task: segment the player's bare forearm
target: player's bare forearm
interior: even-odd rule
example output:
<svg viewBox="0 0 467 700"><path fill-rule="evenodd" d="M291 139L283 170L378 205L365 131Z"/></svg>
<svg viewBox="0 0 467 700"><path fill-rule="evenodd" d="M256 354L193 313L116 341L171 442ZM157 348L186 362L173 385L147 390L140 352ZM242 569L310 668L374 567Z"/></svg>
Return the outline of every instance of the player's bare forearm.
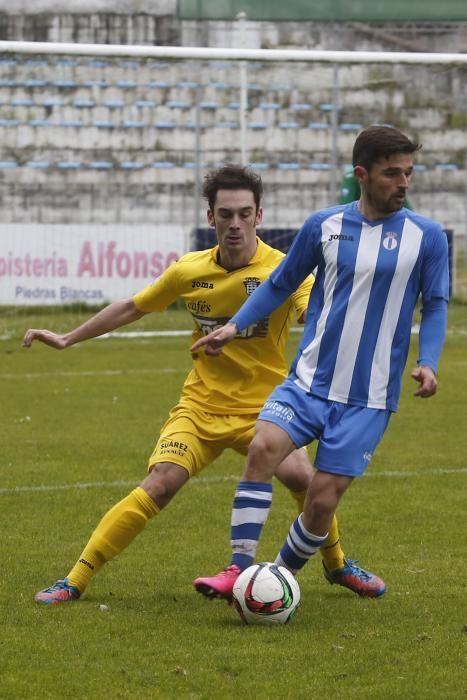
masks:
<svg viewBox="0 0 467 700"><path fill-rule="evenodd" d="M236 324L229 322L221 327L202 337L193 344L190 349L193 352L203 347L207 355L216 356L222 352L222 347L232 340L237 334L238 330Z"/></svg>
<svg viewBox="0 0 467 700"><path fill-rule="evenodd" d="M420 365L411 372L411 377L420 384L418 388L414 393L414 396L424 398L428 398L432 396L436 393L438 384L435 372L429 366Z"/></svg>
<svg viewBox="0 0 467 700"><path fill-rule="evenodd" d="M114 302L100 311L75 329L65 334L58 334L46 329L29 329L25 334L23 341L23 347L30 347L36 340L56 349L64 349L82 341L102 335L141 318L144 314L137 309L132 298Z"/></svg>

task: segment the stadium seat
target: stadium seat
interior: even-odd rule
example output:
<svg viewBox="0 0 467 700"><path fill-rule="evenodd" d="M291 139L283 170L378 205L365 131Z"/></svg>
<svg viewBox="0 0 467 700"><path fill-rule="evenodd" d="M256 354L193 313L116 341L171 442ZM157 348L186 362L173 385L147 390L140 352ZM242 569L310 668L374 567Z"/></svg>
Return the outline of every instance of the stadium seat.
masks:
<svg viewBox="0 0 467 700"><path fill-rule="evenodd" d="M109 161L91 161L91 162L87 164L87 167L98 170L108 170L113 168L113 163Z"/></svg>
<svg viewBox="0 0 467 700"><path fill-rule="evenodd" d="M296 122L290 121L286 122L279 122L278 126L282 129L296 129L300 128L300 124Z"/></svg>
<svg viewBox="0 0 467 700"><path fill-rule="evenodd" d="M77 119L70 119L68 120L61 120L57 125L62 127L69 128L81 128L83 125L81 121Z"/></svg>
<svg viewBox="0 0 467 700"><path fill-rule="evenodd" d="M311 129L318 130L323 129L329 129L330 125L328 123L322 122L311 122L308 124L308 128Z"/></svg>
<svg viewBox="0 0 467 700"><path fill-rule="evenodd" d="M70 79L59 79L55 81L54 80L53 84L56 88L61 89L72 89L77 87L77 83L74 80Z"/></svg>
<svg viewBox="0 0 467 700"><path fill-rule="evenodd" d="M209 82L209 87L214 88L212 89L226 90L232 87L229 83L224 82L220 81Z"/></svg>
<svg viewBox="0 0 467 700"><path fill-rule="evenodd" d="M45 119L33 119L28 122L28 126L35 127L50 126L50 124L49 120Z"/></svg>
<svg viewBox="0 0 467 700"><path fill-rule="evenodd" d="M0 161L0 169L10 169L18 167L18 163L15 161Z"/></svg>
<svg viewBox="0 0 467 700"><path fill-rule="evenodd" d="M116 84L118 88L123 89L133 89L137 87L138 87L138 82L133 80L118 80Z"/></svg>
<svg viewBox="0 0 467 700"><path fill-rule="evenodd" d="M209 127L209 125L203 122L201 122L198 124L194 121L191 120L187 122L184 125L186 129L195 130L198 128L201 130Z"/></svg>
<svg viewBox="0 0 467 700"><path fill-rule="evenodd" d="M248 124L248 128L254 130L262 130L267 129L269 125L267 122L259 121L255 121L253 122L249 122Z"/></svg>
<svg viewBox="0 0 467 700"><path fill-rule="evenodd" d="M457 164L453 163L437 163L433 166L435 170L444 171L454 171L458 170L458 168Z"/></svg>
<svg viewBox="0 0 467 700"><path fill-rule="evenodd" d="M109 85L108 81L101 79L94 79L92 80L88 80L84 82L84 86L88 88L92 88L96 87L97 88L104 89L109 87Z"/></svg>
<svg viewBox="0 0 467 700"><path fill-rule="evenodd" d="M168 100L165 104L165 106L171 109L187 109L191 108L192 104L187 101L174 99L175 100Z"/></svg>
<svg viewBox="0 0 467 700"><path fill-rule="evenodd" d="M193 89L197 88L199 84L197 82L193 81L178 81L180 82L176 83L176 87L182 89Z"/></svg>
<svg viewBox="0 0 467 700"><path fill-rule="evenodd" d="M15 58L9 57L3 57L1 58L0 59L0 65L3 66L12 66L17 64L17 60Z"/></svg>
<svg viewBox="0 0 467 700"><path fill-rule="evenodd" d="M24 87L29 88L41 88L46 87L49 85L49 81L44 79L26 79L22 84Z"/></svg>
<svg viewBox="0 0 467 700"><path fill-rule="evenodd" d="M269 163L263 162L251 162L248 166L254 170L265 170L270 168L271 167Z"/></svg>
<svg viewBox="0 0 467 700"><path fill-rule="evenodd" d="M123 121L122 126L125 129L137 129L144 128L145 124L144 121L138 120L127 120Z"/></svg>
<svg viewBox="0 0 467 700"><path fill-rule="evenodd" d="M82 166L81 162L77 161L61 161L56 164L58 169L64 169L68 170L80 169Z"/></svg>
<svg viewBox="0 0 467 700"><path fill-rule="evenodd" d="M156 102L152 100L142 99L140 100L136 100L134 104L134 106L141 109L146 108L152 108L156 106L157 104Z"/></svg>
<svg viewBox="0 0 467 700"><path fill-rule="evenodd" d="M17 119L0 119L0 126L10 127L15 127L19 125L20 121Z"/></svg>
<svg viewBox="0 0 467 700"><path fill-rule="evenodd" d="M153 80L155 81L150 81L147 85L147 87L165 89L170 87L170 85L167 81L157 80Z"/></svg>
<svg viewBox="0 0 467 700"><path fill-rule="evenodd" d="M283 170L299 170L300 168L300 164L296 162L281 162L277 164L278 169Z"/></svg>
<svg viewBox="0 0 467 700"><path fill-rule="evenodd" d="M311 170L322 171L326 171L331 170L332 166L328 163L311 163L309 167Z"/></svg>
<svg viewBox="0 0 467 700"><path fill-rule="evenodd" d="M77 108L91 108L95 107L96 104L94 100L90 99L75 99L73 102L73 106Z"/></svg>
<svg viewBox="0 0 467 700"><path fill-rule="evenodd" d="M189 161L183 163L183 167L188 169L192 169L196 168L196 163L191 161ZM204 162L200 162L202 163L199 163L199 168L207 168L208 164ZM154 163L152 167L156 167Z"/></svg>
<svg viewBox="0 0 467 700"><path fill-rule="evenodd" d="M214 101L210 101L206 100L207 101L201 101L200 104L200 108L206 110L215 110L218 108L218 104Z"/></svg>
<svg viewBox="0 0 467 700"><path fill-rule="evenodd" d="M259 109L268 110L276 110L280 109L281 105L279 103L275 102L263 102L258 105Z"/></svg>
<svg viewBox="0 0 467 700"><path fill-rule="evenodd" d="M292 111L297 112L301 112L310 110L312 107L312 105L308 103L291 103L289 109Z"/></svg>
<svg viewBox="0 0 467 700"><path fill-rule="evenodd" d="M103 102L103 106L104 106L110 109L114 109L123 108L125 105L124 101L119 99L113 99L111 100L107 100Z"/></svg>
<svg viewBox="0 0 467 700"><path fill-rule="evenodd" d="M96 120L92 122L92 126L98 128L114 128L114 125L112 121L108 120Z"/></svg>
<svg viewBox="0 0 467 700"><path fill-rule="evenodd" d="M25 162L26 167L36 169L45 169L49 167L51 165L49 161L43 160L33 160Z"/></svg>
<svg viewBox="0 0 467 700"><path fill-rule="evenodd" d="M175 122L169 121L158 121L154 123L154 127L157 129L172 129L176 128L176 126Z"/></svg>
<svg viewBox="0 0 467 700"><path fill-rule="evenodd" d="M330 112L334 111L335 107L334 104L330 103L323 103L319 105L319 109L324 112ZM339 108L337 105L337 110L339 110Z"/></svg>
<svg viewBox="0 0 467 700"><path fill-rule="evenodd" d="M52 97L54 98L46 98L44 99L40 102L41 106L46 107L53 107L58 106L56 107L63 106L65 101L61 98Z"/></svg>
<svg viewBox="0 0 467 700"><path fill-rule="evenodd" d="M238 121L234 121L232 120L230 121L220 121L215 123L214 126L216 128L238 129L240 125Z"/></svg>
<svg viewBox="0 0 467 700"><path fill-rule="evenodd" d="M120 168L127 170L140 170L147 166L144 162L135 161L124 161L120 163Z"/></svg>
<svg viewBox="0 0 467 700"><path fill-rule="evenodd" d="M348 123L344 122L344 123L339 124L339 129L343 130L344 131L359 131L362 127L363 126L359 123Z"/></svg>
<svg viewBox="0 0 467 700"><path fill-rule="evenodd" d="M238 101L230 101L227 105L227 106L229 109L233 109L235 110L240 108L240 102Z"/></svg>
<svg viewBox="0 0 467 700"><path fill-rule="evenodd" d="M33 105L33 101L32 99L28 97L24 98L20 97L21 98L13 98L10 103L12 107L16 107L21 106L28 107Z"/></svg>
<svg viewBox="0 0 467 700"><path fill-rule="evenodd" d="M426 171L427 168L425 164L414 164L413 168L415 172L422 172Z"/></svg>
<svg viewBox="0 0 467 700"><path fill-rule="evenodd" d="M152 163L152 167L156 169L170 169L176 167L176 163L169 161L156 161Z"/></svg>

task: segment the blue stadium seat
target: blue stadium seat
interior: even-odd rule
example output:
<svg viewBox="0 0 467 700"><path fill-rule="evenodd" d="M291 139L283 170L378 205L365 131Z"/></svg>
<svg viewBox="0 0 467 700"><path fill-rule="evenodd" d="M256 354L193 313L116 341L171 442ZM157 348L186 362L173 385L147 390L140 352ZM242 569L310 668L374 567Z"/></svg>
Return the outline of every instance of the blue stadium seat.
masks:
<svg viewBox="0 0 467 700"><path fill-rule="evenodd" d="M311 170L322 171L326 171L331 170L332 166L328 163L311 163L309 167Z"/></svg>
<svg viewBox="0 0 467 700"><path fill-rule="evenodd" d="M11 127L9 126L14 127L19 125L20 123L18 119L0 119L0 126Z"/></svg>
<svg viewBox="0 0 467 700"><path fill-rule="evenodd" d="M57 167L60 169L69 170L80 169L82 165L81 162L77 161L61 161L57 163Z"/></svg>
<svg viewBox="0 0 467 700"><path fill-rule="evenodd" d="M53 98L47 98L43 99L40 103L43 107L55 107L64 106L64 100L61 98L51 97Z"/></svg>
<svg viewBox="0 0 467 700"><path fill-rule="evenodd" d="M296 162L281 162L276 166L281 170L299 170L300 168L300 164Z"/></svg>
<svg viewBox="0 0 467 700"><path fill-rule="evenodd" d="M281 105L279 103L275 102L263 102L258 105L259 109L268 110L276 110L280 109Z"/></svg>
<svg viewBox="0 0 467 700"><path fill-rule="evenodd" d="M120 163L120 168L127 170L140 170L147 166L144 162L133 161L124 161Z"/></svg>
<svg viewBox="0 0 467 700"><path fill-rule="evenodd" d="M96 106L95 100L89 99L75 99L73 102L74 107L79 108L92 108Z"/></svg>
<svg viewBox="0 0 467 700"><path fill-rule="evenodd" d="M189 120L191 121L186 122L184 126L187 129L195 130L199 125L199 129L205 129L209 127L209 125L203 122L200 122L198 126L195 121Z"/></svg>
<svg viewBox="0 0 467 700"><path fill-rule="evenodd" d="M172 129L176 128L176 126L175 122L169 121L158 121L154 123L154 127L158 129Z"/></svg>
<svg viewBox="0 0 467 700"><path fill-rule="evenodd" d="M191 161L189 161L183 163L183 167L189 169L193 169L196 167L196 163ZM199 168L206 168L208 167L207 163L203 162L199 163ZM154 165L153 163L153 167L156 167L155 163Z"/></svg>
<svg viewBox="0 0 467 700"><path fill-rule="evenodd" d="M109 87L109 82L103 79L92 79L84 82L84 86L89 88L93 88L96 87L102 89Z"/></svg>
<svg viewBox="0 0 467 700"><path fill-rule="evenodd" d="M158 88L165 89L170 87L170 85L167 81L159 80L153 80L148 83L147 86L151 88Z"/></svg>
<svg viewBox="0 0 467 700"><path fill-rule="evenodd" d="M238 121L232 121L234 120L230 121L220 121L215 123L213 127L219 128L238 129L240 125Z"/></svg>
<svg viewBox="0 0 467 700"><path fill-rule="evenodd" d="M269 163L263 162L251 162L248 166L254 170L265 170L270 168L271 167Z"/></svg>
<svg viewBox="0 0 467 700"><path fill-rule="evenodd" d="M68 120L63 120L58 123L58 127L59 126L67 128L81 128L83 125L81 121L77 119L72 119Z"/></svg>
<svg viewBox="0 0 467 700"><path fill-rule="evenodd" d="M278 124L279 128L284 129L299 129L301 125L296 122L290 121L286 121L288 122L281 122Z"/></svg>
<svg viewBox="0 0 467 700"><path fill-rule="evenodd" d="M79 60L75 58L65 57L59 57L56 61L58 65L63 65L72 67L78 65L79 61Z"/></svg>
<svg viewBox="0 0 467 700"><path fill-rule="evenodd" d="M23 62L28 66L36 67L43 66L48 66L49 64L47 60L48 59L28 58Z"/></svg>
<svg viewBox="0 0 467 700"><path fill-rule="evenodd" d="M47 87L48 84L49 86L49 81L44 79L26 79L22 84L24 87L29 88L38 88Z"/></svg>
<svg viewBox="0 0 467 700"><path fill-rule="evenodd" d="M30 98L26 97L27 98L23 98L19 97L21 98L13 98L11 101L11 106L15 107L19 106L23 106L27 107L32 106L33 102L34 101Z"/></svg>
<svg viewBox="0 0 467 700"><path fill-rule="evenodd" d="M118 80L116 84L118 88L125 89L133 89L137 87L138 87L138 82L133 80Z"/></svg>
<svg viewBox="0 0 467 700"><path fill-rule="evenodd" d="M12 66L17 64L17 60L15 58L9 57L4 57L0 58L0 65L5 66L9 65Z"/></svg>
<svg viewBox="0 0 467 700"><path fill-rule="evenodd" d="M312 107L312 105L308 103L291 103L289 107L291 111L297 112L301 112L310 110Z"/></svg>
<svg viewBox="0 0 467 700"><path fill-rule="evenodd" d="M334 104L330 103L322 103L319 105L319 109L324 112L330 112L334 111ZM336 108L339 109L339 107Z"/></svg>
<svg viewBox="0 0 467 700"><path fill-rule="evenodd" d="M165 104L165 106L171 109L187 109L191 108L192 104L190 102L183 100L174 99L172 100L168 100Z"/></svg>
<svg viewBox="0 0 467 700"><path fill-rule="evenodd" d="M434 166L435 170L446 171L455 171L459 169L456 163L436 163Z"/></svg>
<svg viewBox="0 0 467 700"><path fill-rule="evenodd" d="M18 163L15 161L0 161L0 169L10 169L18 167Z"/></svg>
<svg viewBox="0 0 467 700"><path fill-rule="evenodd" d="M205 100L200 102L200 108L206 110L215 110L218 108L218 104L214 101Z"/></svg>
<svg viewBox="0 0 467 700"><path fill-rule="evenodd" d="M111 100L107 100L103 102L104 106L110 109L115 109L124 107L125 104L123 100L118 99L115 99Z"/></svg>
<svg viewBox="0 0 467 700"><path fill-rule="evenodd" d="M249 122L247 127L253 130L262 130L267 129L269 125L267 122L260 121L257 121L253 122Z"/></svg>
<svg viewBox="0 0 467 700"><path fill-rule="evenodd" d="M53 82L53 83L56 88L61 89L72 89L77 87L77 82L71 79L59 79Z"/></svg>
<svg viewBox="0 0 467 700"><path fill-rule="evenodd" d="M112 121L108 120L96 120L92 122L92 126L98 128L114 128L114 125Z"/></svg>
<svg viewBox="0 0 467 700"><path fill-rule="evenodd" d="M152 167L158 169L168 169L176 167L176 163L169 161L156 161L152 163Z"/></svg>
<svg viewBox="0 0 467 700"><path fill-rule="evenodd" d="M199 84L197 82L188 80L186 81L179 81L175 86L181 89L193 89L197 88Z"/></svg>
<svg viewBox="0 0 467 700"><path fill-rule="evenodd" d="M240 102L238 101L230 101L227 105L228 108L231 109L239 109L240 107Z"/></svg>
<svg viewBox="0 0 467 700"><path fill-rule="evenodd" d="M87 164L87 167L98 170L108 170L113 168L113 163L109 161L91 161L91 162Z"/></svg>
<svg viewBox="0 0 467 700"><path fill-rule="evenodd" d="M51 165L49 161L43 160L32 160L26 162L26 167L27 167L35 169L45 169L49 167Z"/></svg>
<svg viewBox="0 0 467 700"><path fill-rule="evenodd" d="M156 102L152 100L142 99L140 100L136 100L134 103L135 107L140 108L152 108L156 106L157 104Z"/></svg>
<svg viewBox="0 0 467 700"><path fill-rule="evenodd" d="M415 172L422 172L426 171L427 168L425 164L414 164L413 168Z"/></svg>
<svg viewBox="0 0 467 700"><path fill-rule="evenodd" d="M7 87L17 87L17 81L12 79L0 79L0 88Z"/></svg>
<svg viewBox="0 0 467 700"><path fill-rule="evenodd" d="M109 61L102 59L97 59L93 58L88 60L87 64L92 67L99 68L104 68L108 66L109 65Z"/></svg>
<svg viewBox="0 0 467 700"><path fill-rule="evenodd" d="M359 131L362 127L363 126L359 123L344 123L346 122L339 124L339 129L340 129L344 131Z"/></svg>
<svg viewBox="0 0 467 700"><path fill-rule="evenodd" d="M122 124L123 128L126 129L139 129L144 128L145 124L144 121L138 120L124 120Z"/></svg>
<svg viewBox="0 0 467 700"><path fill-rule="evenodd" d="M45 119L33 119L28 122L28 126L35 127L40 127L44 126L45 127L50 126L50 124L49 120Z"/></svg>
<svg viewBox="0 0 467 700"><path fill-rule="evenodd" d="M224 82L220 81L209 82L209 87L214 88L212 89L226 90L232 87L229 83Z"/></svg>
<svg viewBox="0 0 467 700"><path fill-rule="evenodd" d="M127 59L120 62L120 66L126 69L128 68L132 69L136 69L140 68L140 64L139 61L128 59Z"/></svg>
<svg viewBox="0 0 467 700"><path fill-rule="evenodd" d="M308 128L317 130L324 129L329 129L330 125L328 123L322 122L311 122L308 124Z"/></svg>

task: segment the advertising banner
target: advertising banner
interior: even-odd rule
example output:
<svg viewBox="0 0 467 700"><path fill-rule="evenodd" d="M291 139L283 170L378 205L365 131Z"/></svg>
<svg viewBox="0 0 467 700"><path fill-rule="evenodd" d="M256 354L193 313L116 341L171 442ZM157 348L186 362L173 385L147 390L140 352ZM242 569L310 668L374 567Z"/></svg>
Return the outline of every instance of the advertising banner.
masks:
<svg viewBox="0 0 467 700"><path fill-rule="evenodd" d="M0 305L60 305L78 303L97 305L132 295L161 274L171 262L179 258L185 251L185 232L182 226L70 225L6 224L0 226Z"/></svg>

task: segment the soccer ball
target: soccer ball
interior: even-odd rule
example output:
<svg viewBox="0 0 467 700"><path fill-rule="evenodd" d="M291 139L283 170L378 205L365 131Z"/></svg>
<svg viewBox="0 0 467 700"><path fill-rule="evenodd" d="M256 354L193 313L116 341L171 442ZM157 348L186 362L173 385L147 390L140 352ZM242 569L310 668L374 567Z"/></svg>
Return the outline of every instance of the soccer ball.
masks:
<svg viewBox="0 0 467 700"><path fill-rule="evenodd" d="M292 618L296 611L300 601L300 588L295 578L289 570L284 567L267 562L263 562L251 566L242 572L237 579L233 588L233 604L245 624L285 624Z"/></svg>

